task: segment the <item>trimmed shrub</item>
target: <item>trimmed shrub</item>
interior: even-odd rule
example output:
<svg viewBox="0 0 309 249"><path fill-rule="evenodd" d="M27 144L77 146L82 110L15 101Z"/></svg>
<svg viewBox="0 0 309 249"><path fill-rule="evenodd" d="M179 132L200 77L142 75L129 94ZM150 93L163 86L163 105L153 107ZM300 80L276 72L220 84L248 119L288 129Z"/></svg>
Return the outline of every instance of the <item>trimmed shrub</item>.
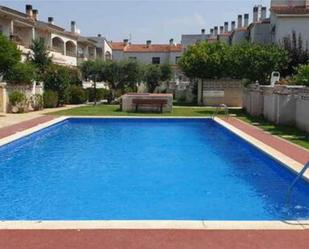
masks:
<svg viewBox="0 0 309 249"><path fill-rule="evenodd" d="M82 87L75 85L71 85L69 89L69 103L72 104L81 104L86 102L87 101L87 97L86 92Z"/></svg>
<svg viewBox="0 0 309 249"><path fill-rule="evenodd" d="M52 90L48 90L44 92L43 97L44 108L53 108L57 107L58 101L58 96L57 92L51 91Z"/></svg>
<svg viewBox="0 0 309 249"><path fill-rule="evenodd" d="M17 91L14 91L9 94L9 101L12 106L12 112L22 113L25 112L27 103L27 98L25 94L21 92Z"/></svg>

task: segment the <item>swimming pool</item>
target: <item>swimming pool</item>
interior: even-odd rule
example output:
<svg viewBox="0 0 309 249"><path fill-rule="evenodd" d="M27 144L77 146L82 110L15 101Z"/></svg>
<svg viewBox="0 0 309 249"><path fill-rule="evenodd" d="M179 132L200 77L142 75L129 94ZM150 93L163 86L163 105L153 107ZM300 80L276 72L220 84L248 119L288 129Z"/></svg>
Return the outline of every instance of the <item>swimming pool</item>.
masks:
<svg viewBox="0 0 309 249"><path fill-rule="evenodd" d="M106 119L72 118L11 143L0 147L0 220L238 220L292 220L309 218L309 184L302 179L295 188L290 207L286 209L285 196L288 187L295 175L276 161L211 119Z"/></svg>

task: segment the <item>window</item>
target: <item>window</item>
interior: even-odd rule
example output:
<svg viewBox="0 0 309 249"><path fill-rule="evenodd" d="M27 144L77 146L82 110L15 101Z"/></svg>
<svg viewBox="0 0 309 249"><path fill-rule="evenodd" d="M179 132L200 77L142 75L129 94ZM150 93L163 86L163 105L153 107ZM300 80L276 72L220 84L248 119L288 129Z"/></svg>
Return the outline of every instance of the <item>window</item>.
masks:
<svg viewBox="0 0 309 249"><path fill-rule="evenodd" d="M152 60L152 64L160 64L160 57L153 57Z"/></svg>
<svg viewBox="0 0 309 249"><path fill-rule="evenodd" d="M181 57L179 56L177 56L175 60L175 62L177 65Z"/></svg>
<svg viewBox="0 0 309 249"><path fill-rule="evenodd" d="M137 57L129 57L129 60L133 61L137 61Z"/></svg>

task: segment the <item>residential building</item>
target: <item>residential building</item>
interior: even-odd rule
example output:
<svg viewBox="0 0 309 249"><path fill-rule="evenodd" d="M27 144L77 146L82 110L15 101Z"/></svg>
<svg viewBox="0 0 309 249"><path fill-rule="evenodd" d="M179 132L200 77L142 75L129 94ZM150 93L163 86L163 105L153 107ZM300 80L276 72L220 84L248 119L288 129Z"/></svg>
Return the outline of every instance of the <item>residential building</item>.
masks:
<svg viewBox="0 0 309 249"><path fill-rule="evenodd" d="M259 6L255 6L253 9L253 22L249 25L248 29L249 33L249 41L253 43L268 44L272 43L271 34L271 29L270 18L267 18L267 8L260 5Z"/></svg>
<svg viewBox="0 0 309 249"><path fill-rule="evenodd" d="M22 53L22 60L24 61L31 52L30 47L34 39L39 39L43 40L48 51L54 63L69 66L76 66L81 62L85 60L94 59L98 58L103 59L107 58L104 53L109 53L108 58L111 58L111 50L105 38L101 37L98 39L83 37L80 35L80 31L77 29L75 21L71 21L71 31L66 31L65 29L54 24L54 17L49 17L47 22L41 21L39 19L39 12L30 5L26 5L26 9L25 13L14 10L4 6L0 6L0 32L9 38L17 44Z"/></svg>
<svg viewBox="0 0 309 249"><path fill-rule="evenodd" d="M181 40L181 44L185 52L186 48L191 45L196 44L202 41L209 40L212 34L207 34L205 33L205 29L202 29L200 34L188 34L182 35ZM213 34L213 29L212 32Z"/></svg>
<svg viewBox="0 0 309 249"><path fill-rule="evenodd" d="M146 64L162 64L167 63L171 65L176 65L182 54L182 46L179 44L175 44L173 39L170 40L169 44L154 44L149 40L144 44L131 44L128 39L124 39L123 42L111 42L110 44L112 48L113 59L114 61L131 60L135 60L141 63Z"/></svg>
<svg viewBox="0 0 309 249"><path fill-rule="evenodd" d="M308 46L309 40L309 33L308 29L309 23L309 0L297 0L293 1L285 0L271 0L271 13L270 17L271 27L271 36L272 42L277 43L281 43L285 37L289 37L294 32L302 38L304 45Z"/></svg>

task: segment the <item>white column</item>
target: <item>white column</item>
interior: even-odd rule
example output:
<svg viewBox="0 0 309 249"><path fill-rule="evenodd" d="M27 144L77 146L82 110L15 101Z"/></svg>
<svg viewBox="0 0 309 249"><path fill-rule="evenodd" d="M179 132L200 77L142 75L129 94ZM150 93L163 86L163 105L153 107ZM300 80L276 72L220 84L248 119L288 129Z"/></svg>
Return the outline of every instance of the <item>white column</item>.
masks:
<svg viewBox="0 0 309 249"><path fill-rule="evenodd" d="M10 22L10 35L13 35L14 33L14 22L12 19Z"/></svg>

